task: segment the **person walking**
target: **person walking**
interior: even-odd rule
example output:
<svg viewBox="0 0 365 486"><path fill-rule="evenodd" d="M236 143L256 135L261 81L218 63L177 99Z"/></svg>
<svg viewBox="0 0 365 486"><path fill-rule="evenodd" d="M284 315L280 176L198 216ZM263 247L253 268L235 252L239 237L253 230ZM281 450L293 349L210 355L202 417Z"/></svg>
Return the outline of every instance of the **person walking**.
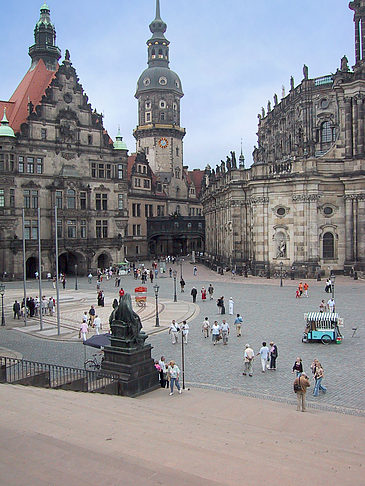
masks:
<svg viewBox="0 0 365 486"><path fill-rule="evenodd" d="M301 281L298 286L298 288L300 296L301 297L303 293L303 285Z"/></svg>
<svg viewBox="0 0 365 486"><path fill-rule="evenodd" d="M95 311L94 305L91 305L91 308L89 310L89 324L92 328L93 326L96 312Z"/></svg>
<svg viewBox="0 0 365 486"><path fill-rule="evenodd" d="M83 337L82 338L84 342L85 341L87 340L87 336L88 328L87 323L82 322L80 327L79 334L79 338Z"/></svg>
<svg viewBox="0 0 365 486"><path fill-rule="evenodd" d="M181 293L184 293L185 282L183 278L181 277L180 281Z"/></svg>
<svg viewBox="0 0 365 486"><path fill-rule="evenodd" d="M53 297L50 297L47 305L48 307L48 311L50 316L53 316L54 313L54 309L55 305ZM86 315L86 312L85 313Z"/></svg>
<svg viewBox="0 0 365 486"><path fill-rule="evenodd" d="M329 312L334 313L335 311L335 304L334 297L333 299L332 297L328 300L327 305Z"/></svg>
<svg viewBox="0 0 365 486"><path fill-rule="evenodd" d="M319 306L319 311L322 313L326 311L326 304L324 300L322 298L322 300Z"/></svg>
<svg viewBox="0 0 365 486"><path fill-rule="evenodd" d="M211 330L213 345L216 345L220 338L220 327L217 321L214 321L214 323Z"/></svg>
<svg viewBox="0 0 365 486"><path fill-rule="evenodd" d="M205 301L206 299L206 289L203 287L201 290L201 295L202 301Z"/></svg>
<svg viewBox="0 0 365 486"><path fill-rule="evenodd" d="M294 381L294 392L296 393L297 397L297 411L300 411L305 412L306 410L306 400L305 402L306 392L307 388L310 387L310 383L307 375L303 372L300 376L296 377Z"/></svg>
<svg viewBox="0 0 365 486"><path fill-rule="evenodd" d="M223 341L223 345L227 345L228 344L228 340L230 329L229 325L226 321L224 318L220 327L222 337Z"/></svg>
<svg viewBox="0 0 365 486"><path fill-rule="evenodd" d="M98 335L100 334L101 324L101 320L99 316L97 315L96 314L94 321L94 326L96 335Z"/></svg>
<svg viewBox="0 0 365 486"><path fill-rule="evenodd" d="M237 337L241 337L241 331L243 320L239 313L238 315L237 313L236 320L235 318L234 324L236 328L236 335Z"/></svg>
<svg viewBox="0 0 365 486"><path fill-rule="evenodd" d="M262 342L262 346L257 354L257 356L260 355L262 370L262 372L266 372L267 365L269 358L269 349L266 344L266 342Z"/></svg>
<svg viewBox="0 0 365 486"><path fill-rule="evenodd" d="M178 343L178 336L179 328L176 323L175 320L172 320L172 322L170 325L169 330L169 334L171 334L172 342L172 344L174 344Z"/></svg>
<svg viewBox="0 0 365 486"><path fill-rule="evenodd" d="M88 274L88 283L91 284L92 282L92 278L93 276L91 272Z"/></svg>
<svg viewBox="0 0 365 486"><path fill-rule="evenodd" d="M234 302L232 297L230 297L229 302L229 315L233 315L234 313Z"/></svg>
<svg viewBox="0 0 365 486"><path fill-rule="evenodd" d="M323 393L326 393L327 389L322 385L322 381L324 376L324 371L322 366L320 362L317 360L314 376L315 382L315 384L313 392L313 396L317 397L319 394L320 389Z"/></svg>
<svg viewBox="0 0 365 486"><path fill-rule="evenodd" d="M272 370L276 370L276 360L278 356L278 352L277 345L273 343L275 342L270 342L270 365L269 369Z"/></svg>
<svg viewBox="0 0 365 486"><path fill-rule="evenodd" d="M168 368L168 372L170 379L170 396L172 396L174 392L174 384L177 387L179 394L183 393L179 383L179 379L180 371L178 367L175 363L174 361L170 361Z"/></svg>
<svg viewBox="0 0 365 486"><path fill-rule="evenodd" d="M305 282L303 287L304 291L304 294L307 299L308 297L308 290L309 286L307 282Z"/></svg>
<svg viewBox="0 0 365 486"><path fill-rule="evenodd" d="M244 357L244 370L243 375L247 375L247 372L252 378L253 374L253 370L254 352L252 348L251 349L250 344L246 344L245 346Z"/></svg>
<svg viewBox="0 0 365 486"><path fill-rule="evenodd" d="M18 320L20 319L20 312L21 308L19 303L16 299L13 305L13 319L16 319L17 316Z"/></svg>
<svg viewBox="0 0 365 486"><path fill-rule="evenodd" d="M209 317L205 317L205 318L202 325L202 330L204 337L204 338L208 338L209 336L210 324L208 318Z"/></svg>
<svg viewBox="0 0 365 486"><path fill-rule="evenodd" d="M297 357L292 369L292 373L296 373L296 377L299 377L303 372L303 368L302 359L299 357Z"/></svg>
<svg viewBox="0 0 365 486"><path fill-rule="evenodd" d="M196 265L194 265L193 270L193 276L196 276L197 274L197 270L198 272Z"/></svg>
<svg viewBox="0 0 365 486"><path fill-rule="evenodd" d="M62 278L62 286L64 290L66 287L66 279L64 275Z"/></svg>
<svg viewBox="0 0 365 486"><path fill-rule="evenodd" d="M214 288L211 283L208 288L208 292L210 297L210 300L214 300L213 299Z"/></svg>
<svg viewBox="0 0 365 486"><path fill-rule="evenodd" d="M184 344L187 344L188 342L189 327L188 323L184 320L181 327L182 335L182 339L184 339Z"/></svg>
<svg viewBox="0 0 365 486"><path fill-rule="evenodd" d="M160 374L160 384L162 388L165 388L167 383L166 374L167 376L167 366L166 361L164 356L161 356L161 358L159 361L159 365L161 369Z"/></svg>
<svg viewBox="0 0 365 486"><path fill-rule="evenodd" d="M194 286L191 291L192 301L194 303L196 303L197 290Z"/></svg>

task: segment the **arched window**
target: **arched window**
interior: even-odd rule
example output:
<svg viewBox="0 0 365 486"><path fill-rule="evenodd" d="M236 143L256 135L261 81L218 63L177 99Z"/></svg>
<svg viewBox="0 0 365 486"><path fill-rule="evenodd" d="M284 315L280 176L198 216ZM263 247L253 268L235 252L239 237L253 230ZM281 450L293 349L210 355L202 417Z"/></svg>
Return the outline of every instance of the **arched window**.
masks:
<svg viewBox="0 0 365 486"><path fill-rule="evenodd" d="M175 168L175 178L180 179L180 168Z"/></svg>
<svg viewBox="0 0 365 486"><path fill-rule="evenodd" d="M76 195L75 190L71 189L70 189L68 190L67 191L67 208L70 209L75 209L76 207Z"/></svg>
<svg viewBox="0 0 365 486"><path fill-rule="evenodd" d="M326 232L323 236L323 258L326 259L333 259L334 257L334 235L330 232Z"/></svg>
<svg viewBox="0 0 365 486"><path fill-rule="evenodd" d="M155 49L152 49L151 53L153 60L155 57Z"/></svg>
<svg viewBox="0 0 365 486"><path fill-rule="evenodd" d="M328 121L321 123L321 143L323 143L332 142L333 138L332 137L332 129L331 125L329 121Z"/></svg>

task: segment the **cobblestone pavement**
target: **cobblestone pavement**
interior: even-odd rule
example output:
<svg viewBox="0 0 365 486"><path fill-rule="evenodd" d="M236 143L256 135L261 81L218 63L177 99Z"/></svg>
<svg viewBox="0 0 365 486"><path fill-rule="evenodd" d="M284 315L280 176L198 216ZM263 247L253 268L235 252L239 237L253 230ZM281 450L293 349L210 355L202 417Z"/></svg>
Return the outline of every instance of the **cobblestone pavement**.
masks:
<svg viewBox="0 0 365 486"><path fill-rule="evenodd" d="M285 281L282 288L279 280L237 277L233 280L230 275L220 276L202 266L198 266L198 275L193 278L191 265L185 264L183 269L186 286L184 295L178 291L178 299L191 300L190 293L193 284L198 290L199 316L190 322L189 342L185 348L185 381L190 386L203 386L276 400L291 401L294 395L292 389L293 377L291 370L296 356L302 356L305 371L310 374L310 364L314 358L318 358L324 367L325 375L323 382L327 388L327 394L314 398L309 389L308 400L313 406L360 414L365 412L364 371L362 353L365 344L364 305L365 282L337 276L335 299L340 316L344 318L345 326L343 331L344 339L341 345L332 344L327 346L317 343L301 343L304 326L303 313L317 310L322 298L327 300L330 296L324 292L324 282L309 281L309 298L295 299L295 286L299 282ZM0 345L22 353L25 358L81 367L84 359L84 346L79 343L63 343L46 341L2 328L0 332ZM217 315L216 298L224 294L228 313L228 299L232 296L235 303L234 314L239 313L244 317L243 336L237 339L233 326L233 316L225 315L232 328L228 346L219 345L213 346L210 338L204 339L201 330L202 319L207 315L211 322L222 317ZM263 340L277 343L279 354L277 371L261 372L260 359L256 356L253 377L242 375L244 346L248 342L257 354ZM168 360L173 359L181 366L181 345L172 345L169 334L165 331L150 336L149 341L153 346L153 354L157 359L163 354ZM173 288L172 279L162 277L159 281L161 298L172 298ZM200 298L201 286L207 287L210 282L215 287L214 300L202 302ZM131 277L125 277L121 285L130 292L138 283ZM113 281L104 284L106 293L112 294ZM81 288L88 289L87 281L81 280ZM358 327L355 337L351 337L353 327ZM19 285L11 283L14 288ZM152 290L149 283L150 295Z"/></svg>

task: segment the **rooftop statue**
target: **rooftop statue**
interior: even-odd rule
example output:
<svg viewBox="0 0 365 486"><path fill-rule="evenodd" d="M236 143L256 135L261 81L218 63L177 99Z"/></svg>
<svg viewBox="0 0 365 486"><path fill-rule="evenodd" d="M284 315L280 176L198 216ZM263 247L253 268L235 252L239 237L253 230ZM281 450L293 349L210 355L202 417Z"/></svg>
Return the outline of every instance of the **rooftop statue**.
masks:
<svg viewBox="0 0 365 486"><path fill-rule="evenodd" d="M304 63L303 70L303 75L305 80L309 79L308 78L308 65L307 67Z"/></svg>
<svg viewBox="0 0 365 486"><path fill-rule="evenodd" d="M235 151L231 151L230 153L231 155L232 167L235 168L237 167L237 165Z"/></svg>
<svg viewBox="0 0 365 486"><path fill-rule="evenodd" d="M348 58L345 56L343 56L341 60L341 66L340 70L344 72L348 72L349 70L348 62Z"/></svg>
<svg viewBox="0 0 365 486"><path fill-rule="evenodd" d="M293 90L294 90L295 87L294 78L292 75L290 78L290 89Z"/></svg>

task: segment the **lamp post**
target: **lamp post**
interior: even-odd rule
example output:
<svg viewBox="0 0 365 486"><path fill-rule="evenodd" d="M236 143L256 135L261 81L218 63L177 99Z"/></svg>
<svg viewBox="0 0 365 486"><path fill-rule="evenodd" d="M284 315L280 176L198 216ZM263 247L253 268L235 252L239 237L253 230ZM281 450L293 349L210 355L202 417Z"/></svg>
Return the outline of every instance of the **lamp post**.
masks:
<svg viewBox="0 0 365 486"><path fill-rule="evenodd" d="M280 265L280 287L284 286L283 285L283 280L282 271L283 267L283 263L281 260Z"/></svg>
<svg viewBox="0 0 365 486"><path fill-rule="evenodd" d="M75 290L78 290L78 265L76 264L74 265L75 273Z"/></svg>
<svg viewBox="0 0 365 486"><path fill-rule="evenodd" d="M180 265L180 279L182 279L183 275L183 271L182 267L184 260L183 258L180 258L180 263L179 261Z"/></svg>
<svg viewBox="0 0 365 486"><path fill-rule="evenodd" d="M331 285L332 297L334 300L335 294L335 274L332 274L331 277Z"/></svg>
<svg viewBox="0 0 365 486"><path fill-rule="evenodd" d="M177 302L177 295L176 284L177 272L175 269L173 272L174 289L174 302Z"/></svg>
<svg viewBox="0 0 365 486"><path fill-rule="evenodd" d="M181 361L182 373L182 377L183 381L182 382L182 387L184 391L185 389L185 362L184 343L184 336L182 332L181 334L181 345L182 343L181 352Z"/></svg>
<svg viewBox="0 0 365 486"><path fill-rule="evenodd" d="M5 288L5 284L0 284L0 292L2 305L1 316L1 326L5 326L5 322L4 307L4 300Z"/></svg>
<svg viewBox="0 0 365 486"><path fill-rule="evenodd" d="M159 321L158 308L158 297L159 287L156 283L153 288L154 288L155 295L156 307L156 320L155 327L160 327Z"/></svg>

